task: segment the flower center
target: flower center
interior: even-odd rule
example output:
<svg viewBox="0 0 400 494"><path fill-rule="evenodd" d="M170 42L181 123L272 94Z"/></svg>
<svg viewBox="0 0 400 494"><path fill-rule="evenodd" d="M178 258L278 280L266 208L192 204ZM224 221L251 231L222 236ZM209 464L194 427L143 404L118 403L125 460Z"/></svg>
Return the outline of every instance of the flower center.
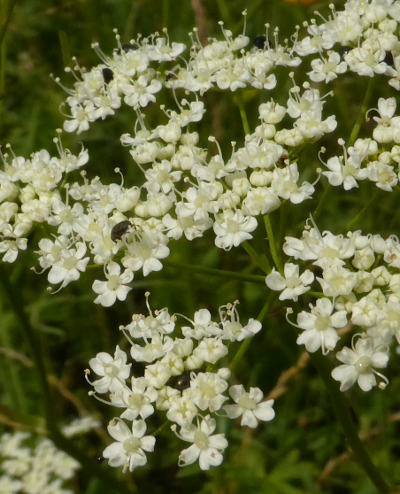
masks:
<svg viewBox="0 0 400 494"><path fill-rule="evenodd" d="M118 374L118 369L115 365L111 364L106 364L104 367L105 374L109 377L116 377Z"/></svg>
<svg viewBox="0 0 400 494"><path fill-rule="evenodd" d="M202 431L201 430L197 430L194 435L194 442L196 445L200 450L204 450L208 448L209 444L208 435Z"/></svg>
<svg viewBox="0 0 400 494"><path fill-rule="evenodd" d="M238 404L241 408L248 410L254 410L256 406L256 404L255 400L246 395L244 395L239 399Z"/></svg>
<svg viewBox="0 0 400 494"><path fill-rule="evenodd" d="M329 326L330 321L330 317L328 316L323 316L319 315L321 316L317 316L315 324L315 329L322 331L326 330Z"/></svg>
<svg viewBox="0 0 400 494"><path fill-rule="evenodd" d="M141 440L132 436L130 438L126 439L123 443L123 447L127 453L131 453L135 452L140 448L141 444Z"/></svg>
<svg viewBox="0 0 400 494"><path fill-rule="evenodd" d="M355 366L359 374L370 372L371 364L371 358L367 356L362 356L364 357L359 358L355 364Z"/></svg>

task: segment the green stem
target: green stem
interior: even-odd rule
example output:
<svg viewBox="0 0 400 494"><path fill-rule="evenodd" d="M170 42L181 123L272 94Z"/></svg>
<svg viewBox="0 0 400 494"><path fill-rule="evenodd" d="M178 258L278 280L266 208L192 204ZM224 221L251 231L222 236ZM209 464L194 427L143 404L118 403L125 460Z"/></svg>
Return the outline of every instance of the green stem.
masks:
<svg viewBox="0 0 400 494"><path fill-rule="evenodd" d="M271 267L266 256L263 255L257 252L251 245L248 241L246 241L241 244L242 246L250 257L254 264L267 274L271 271Z"/></svg>
<svg viewBox="0 0 400 494"><path fill-rule="evenodd" d="M348 401L340 390L336 382L331 378L331 369L329 364L327 358L317 353L312 353L310 357L325 385L331 399L331 403L337 417L341 423L343 430L355 457L380 494L389 494L389 487L379 471L372 461L369 455L359 437L352 416Z"/></svg>
<svg viewBox="0 0 400 494"><path fill-rule="evenodd" d="M9 394L12 403L16 410L26 413L28 409L28 405L20 374L20 369L15 362L6 363L4 358L2 358L2 366L4 366L4 376L8 385L4 391ZM0 334L0 342L3 347L10 349L12 348L12 344L10 336L10 328L5 325L2 326Z"/></svg>
<svg viewBox="0 0 400 494"><path fill-rule="evenodd" d="M11 18L14 8L15 7L18 0L11 0L8 6L8 8L6 13L5 20L1 28L0 33L0 45L3 43Z"/></svg>
<svg viewBox="0 0 400 494"><path fill-rule="evenodd" d="M321 195L317 206L312 214L314 220L317 220L320 214L323 209L322 207L330 190L331 190L331 186L328 184L326 184L326 186Z"/></svg>
<svg viewBox="0 0 400 494"><path fill-rule="evenodd" d="M11 20L12 15L15 5L16 7L17 0L11 0L9 3L4 17L5 17L4 21L0 30L0 114L3 106L3 99L5 96L5 77L6 55L6 47L5 38L9 24ZM1 9L5 9L4 4Z"/></svg>
<svg viewBox="0 0 400 494"><path fill-rule="evenodd" d="M321 292L311 291L307 291L309 292L305 292L305 295L307 295L311 296L315 298L323 298L324 296L325 295Z"/></svg>
<svg viewBox="0 0 400 494"><path fill-rule="evenodd" d="M353 226L357 224L366 211L372 204L376 202L376 198L378 194L378 191L375 191L370 200L359 212L354 218L347 223L345 227L346 231L350 231Z"/></svg>
<svg viewBox="0 0 400 494"><path fill-rule="evenodd" d="M168 420L164 422L151 434L156 437L158 435L163 431L170 422Z"/></svg>
<svg viewBox="0 0 400 494"><path fill-rule="evenodd" d="M261 275L253 275L240 273L224 270L196 265L185 263L178 262L167 260L169 261L164 261L164 266L174 268L183 269L197 273L208 274L225 277L232 279L236 279L248 282L256 283L265 284L265 277Z"/></svg>
<svg viewBox="0 0 400 494"><path fill-rule="evenodd" d="M253 338L251 337L244 340L241 344L238 350L234 356L231 363L229 367L232 373L233 372L242 358L246 352ZM267 298L267 299L257 318L261 323L266 315L270 306L270 304L274 296L275 295L271 292Z"/></svg>
<svg viewBox="0 0 400 494"><path fill-rule="evenodd" d="M245 109L243 103L242 99L237 95L234 96L234 101L237 106L238 107L242 123L243 129L246 135L250 134L250 128Z"/></svg>
<svg viewBox="0 0 400 494"><path fill-rule="evenodd" d="M53 401L50 395L50 391L46 375L46 371L44 365L44 361L41 348L35 336L34 331L23 308L24 304L21 298L21 293L17 295L8 278L6 271L2 265L0 265L0 277L3 287L3 291L9 302L20 324L20 326L29 345L31 350L32 356L35 366L43 395L43 404L46 421L50 430L54 429L55 425L53 411Z"/></svg>
<svg viewBox="0 0 400 494"><path fill-rule="evenodd" d="M364 97L360 110L358 117L354 125L347 143L347 146L352 146L356 140L359 134L362 125L365 120L365 114L368 108L369 104L372 94L374 82L374 78L370 78Z"/></svg>
<svg viewBox="0 0 400 494"><path fill-rule="evenodd" d="M282 266L276 246L274 237L272 227L269 216L267 213L265 216L264 214L264 223L267 234L270 247L271 255L275 265L279 272L282 273L283 271Z"/></svg>

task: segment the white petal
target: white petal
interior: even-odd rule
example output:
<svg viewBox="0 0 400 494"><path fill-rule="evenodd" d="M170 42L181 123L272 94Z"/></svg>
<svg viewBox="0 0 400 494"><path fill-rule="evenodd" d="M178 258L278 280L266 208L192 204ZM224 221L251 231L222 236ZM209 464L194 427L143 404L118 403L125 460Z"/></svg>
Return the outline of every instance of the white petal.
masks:
<svg viewBox="0 0 400 494"><path fill-rule="evenodd" d="M269 400L267 401L259 404L254 411L255 416L260 420L264 421L268 421L272 420L275 416L275 412L272 407L273 401L274 400Z"/></svg>

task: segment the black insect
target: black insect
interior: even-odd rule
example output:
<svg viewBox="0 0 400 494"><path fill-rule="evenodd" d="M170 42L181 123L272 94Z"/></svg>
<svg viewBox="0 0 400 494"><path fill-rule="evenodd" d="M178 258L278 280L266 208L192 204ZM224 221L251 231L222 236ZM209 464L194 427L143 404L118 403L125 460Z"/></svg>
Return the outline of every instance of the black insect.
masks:
<svg viewBox="0 0 400 494"><path fill-rule="evenodd" d="M338 52L342 59L351 49L351 47L347 46L341 46L338 48Z"/></svg>
<svg viewBox="0 0 400 494"><path fill-rule="evenodd" d="M191 377L194 373L198 374L197 373L200 371L194 370L189 370L191 371L186 371L180 375L171 377L167 383L167 385L171 387L180 391L182 391L190 387Z"/></svg>
<svg viewBox="0 0 400 494"><path fill-rule="evenodd" d="M98 458L97 456L97 462L100 463L101 463L105 461L105 458L103 456L99 456Z"/></svg>
<svg viewBox="0 0 400 494"><path fill-rule="evenodd" d="M135 43L130 43L128 44L123 44L122 46L122 50L127 53L128 52L133 50L137 50L139 47L139 45Z"/></svg>
<svg viewBox="0 0 400 494"><path fill-rule="evenodd" d="M114 75L112 70L109 68L107 67L102 69L102 73L104 81L107 84L113 80Z"/></svg>
<svg viewBox="0 0 400 494"><path fill-rule="evenodd" d="M175 76L174 72L168 72L165 77L165 80L168 81Z"/></svg>
<svg viewBox="0 0 400 494"><path fill-rule="evenodd" d="M392 67L394 67L394 59L392 53L389 51L387 51L385 57L383 61L388 65Z"/></svg>
<svg viewBox="0 0 400 494"><path fill-rule="evenodd" d="M253 41L253 45L260 49L265 49L267 40L265 36L257 36Z"/></svg>
<svg viewBox="0 0 400 494"><path fill-rule="evenodd" d="M116 241L121 239L122 237L129 229L132 226L130 221L128 220L124 220L114 225L111 231L111 237L112 241L116 242Z"/></svg>
<svg viewBox="0 0 400 494"><path fill-rule="evenodd" d="M16 237L10 236L3 236L2 240L5 241L16 241Z"/></svg>

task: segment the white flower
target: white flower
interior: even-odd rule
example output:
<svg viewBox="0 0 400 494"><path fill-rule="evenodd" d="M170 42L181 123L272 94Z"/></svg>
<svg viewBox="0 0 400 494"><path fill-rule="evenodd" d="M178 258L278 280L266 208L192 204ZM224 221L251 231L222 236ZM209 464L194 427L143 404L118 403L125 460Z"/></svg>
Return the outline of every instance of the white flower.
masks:
<svg viewBox="0 0 400 494"><path fill-rule="evenodd" d="M18 257L19 250L27 250L27 238L20 238L15 235L10 228L5 228L1 231L3 235L0 234L0 254L4 253L2 258L3 262L13 263Z"/></svg>
<svg viewBox="0 0 400 494"><path fill-rule="evenodd" d="M306 293L310 289L310 285L314 279L314 274L309 270L305 270L299 277L299 266L292 263L285 263L284 270L284 276L283 276L273 268L272 272L266 276L266 283L269 288L273 290L281 291L279 298L281 300L290 300L297 301L299 295Z"/></svg>
<svg viewBox="0 0 400 494"><path fill-rule="evenodd" d="M343 185L344 190L350 190L355 187L358 187L357 180L362 180L367 177L367 173L365 169L361 169L362 160L360 156L355 153L348 158L346 154L342 157L333 157L328 160L325 165L331 171L324 171L322 174L326 176L330 184L334 186L338 186Z"/></svg>
<svg viewBox="0 0 400 494"><path fill-rule="evenodd" d="M193 352L193 356L197 357L203 361L208 362L214 364L228 353L228 348L220 339L209 337L202 340Z"/></svg>
<svg viewBox="0 0 400 494"><path fill-rule="evenodd" d="M227 389L228 385L225 379L224 379L217 374L209 372L202 372L192 379L190 383L191 395L193 402L200 410L204 410L208 409L212 412L219 410L227 399L227 397L222 394Z"/></svg>
<svg viewBox="0 0 400 494"><path fill-rule="evenodd" d="M80 417L75 419L68 424L64 425L61 430L62 434L66 437L72 437L84 434L92 430L92 429L99 428L101 425L100 421L99 421L92 416L86 416Z"/></svg>
<svg viewBox="0 0 400 494"><path fill-rule="evenodd" d="M180 397L178 390L174 390L174 388L166 387L177 392L175 396L170 396L168 400L169 402L167 414L167 418L171 421L176 423L181 426L183 426L191 424L194 418L198 414L198 410L193 400L191 390L189 389L184 390ZM174 393L171 390L169 393Z"/></svg>
<svg viewBox="0 0 400 494"><path fill-rule="evenodd" d="M153 271L159 271L162 269L162 265L159 259L167 258L170 252L168 247L162 242L158 236L149 232L147 232L142 234L140 239L128 244L126 253L122 259L123 266L132 271L143 270L143 275L146 276Z"/></svg>
<svg viewBox="0 0 400 494"><path fill-rule="evenodd" d="M339 338L336 328L342 328L347 324L346 311L342 311L334 312L334 307L331 301L327 298L317 299L316 306L310 305L311 313L303 311L298 314L297 319L297 326L305 331L297 337L297 344L304 344L307 350L312 353L316 351L321 347L323 353L325 354L334 349Z"/></svg>
<svg viewBox="0 0 400 494"><path fill-rule="evenodd" d="M78 280L80 276L80 272L84 272L89 261L89 257L83 257L86 253L86 244L82 242L77 242L75 247L68 249L63 249L60 254L60 260L54 264L52 266L48 274L48 281L53 284L61 283L62 288L66 286L72 281Z"/></svg>
<svg viewBox="0 0 400 494"><path fill-rule="evenodd" d="M381 378L380 387L385 387L388 383L387 378L375 370L375 368L385 368L389 359L388 353L376 347L372 338L367 338L360 337L353 348L344 347L336 356L344 365L337 366L332 372L332 377L341 383L340 390L345 391L349 389L356 381L363 391L370 391L376 384L376 374Z"/></svg>
<svg viewBox="0 0 400 494"><path fill-rule="evenodd" d="M284 168L274 168L271 188L274 193L281 198L286 200L289 199L294 204L298 204L306 200L311 198L314 191L314 186L308 182L303 182L300 187L298 184L299 176L297 165L295 162Z"/></svg>
<svg viewBox="0 0 400 494"><path fill-rule="evenodd" d="M252 428L257 427L258 423L257 419L264 421L269 421L273 419L275 415L273 408L274 400L263 401L263 393L259 388L251 387L247 393L242 385L235 385L230 387L229 393L235 403L226 405L223 407L229 418L233 419L242 416L240 425Z"/></svg>
<svg viewBox="0 0 400 494"><path fill-rule="evenodd" d="M105 393L109 391L113 392L122 390L125 385L125 380L129 377L131 364L126 364L128 355L117 346L115 351L114 358L106 352L101 352L89 361L89 365L97 375L101 376L101 378L91 383L94 387L96 392L101 393Z"/></svg>
<svg viewBox="0 0 400 494"><path fill-rule="evenodd" d="M186 326L182 326L182 333L184 336L194 338L199 340L205 337L214 336L219 334L220 332L219 326L211 320L211 316L210 312L206 309L200 309L194 313L194 317L192 322L193 328Z"/></svg>
<svg viewBox="0 0 400 494"><path fill-rule="evenodd" d="M123 302L126 298L128 293L131 289L127 284L131 282L133 278L133 274L131 270L126 270L121 274L120 265L114 262L109 262L106 267L105 270L107 281L94 280L92 288L95 293L99 294L94 301L94 303L99 304L105 307L109 307L113 305L117 299Z"/></svg>
<svg viewBox="0 0 400 494"><path fill-rule="evenodd" d="M121 404L118 406L125 406L126 410L121 415L121 419L134 420L139 416L144 420L154 412L154 407L150 404L157 399L157 391L151 387L148 386L145 378L143 377L136 378L132 377L131 382L131 389L127 388L122 390L121 399Z"/></svg>
<svg viewBox="0 0 400 494"><path fill-rule="evenodd" d="M142 420L132 421L132 429L130 430L126 423L119 419L113 419L109 424L107 429L109 433L116 441L109 445L103 452L103 457L107 459L110 466L115 467L123 465L123 469L133 471L136 467L144 465L148 462L145 452L154 452L155 436L144 436L146 429L146 423Z"/></svg>
<svg viewBox="0 0 400 494"><path fill-rule="evenodd" d="M312 71L307 73L313 82L323 82L328 83L333 80L337 78L337 74L342 74L347 70L347 66L346 62L341 62L339 53L332 51L328 51L328 59L324 59L321 55L321 59L313 59L311 63Z"/></svg>
<svg viewBox="0 0 400 494"><path fill-rule="evenodd" d="M146 344L143 346L136 344L132 344L130 353L132 357L135 361L144 362L150 363L157 359L161 358L173 349L173 341L170 337L161 335L156 333L151 339L151 341L145 340Z"/></svg>
<svg viewBox="0 0 400 494"><path fill-rule="evenodd" d="M221 465L223 458L221 452L229 445L223 433L212 435L216 427L216 423L214 419L207 415L198 426L192 424L182 427L179 432L178 437L185 441L194 443L190 447L181 451L178 462L179 466L185 466L194 463L198 458L201 470L209 470L209 467Z"/></svg>
<svg viewBox="0 0 400 494"><path fill-rule="evenodd" d="M240 210L233 211L231 210L225 210L216 217L213 227L216 237L215 242L216 246L225 250L230 250L232 246L238 247L243 241L253 238L250 232L255 230L257 226L257 220L251 216L244 216Z"/></svg>

